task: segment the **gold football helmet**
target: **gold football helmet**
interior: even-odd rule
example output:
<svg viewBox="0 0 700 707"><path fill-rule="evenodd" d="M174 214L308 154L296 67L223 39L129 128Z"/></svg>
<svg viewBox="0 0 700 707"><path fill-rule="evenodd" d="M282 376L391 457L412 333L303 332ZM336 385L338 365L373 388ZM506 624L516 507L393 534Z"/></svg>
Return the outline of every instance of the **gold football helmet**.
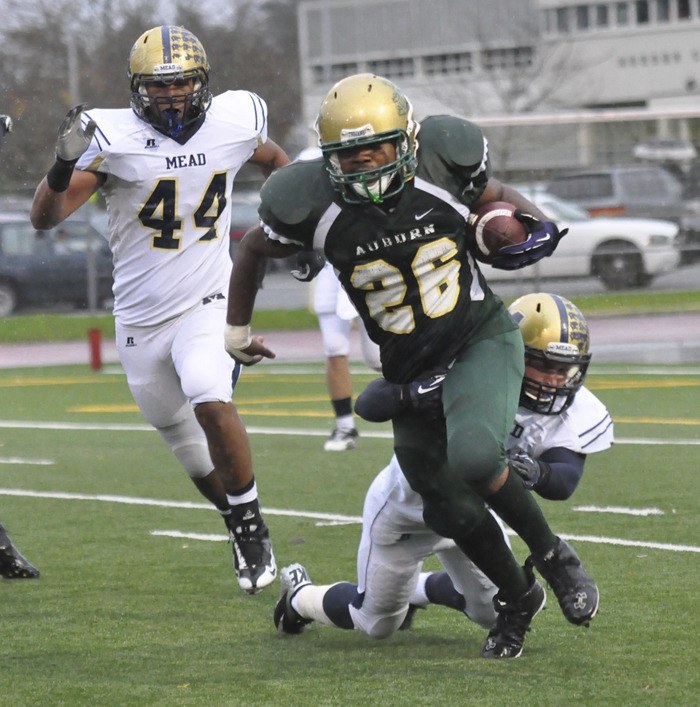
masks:
<svg viewBox="0 0 700 707"><path fill-rule="evenodd" d="M406 96L397 86L387 79L369 73L350 76L335 84L324 99L316 123L319 142L331 181L347 202L354 203L380 203L386 198L398 193L415 174L418 124L413 118L413 108ZM392 141L396 148L396 158L394 162L374 170L344 174L336 154L341 150L368 144Z"/></svg>
<svg viewBox="0 0 700 707"><path fill-rule="evenodd" d="M212 98L208 86L209 65L204 48L196 36L183 27L164 25L149 29L139 37L131 49L128 74L131 88L131 107L137 115L160 131L172 137L178 137L185 127L193 123L208 109ZM194 78L194 88L182 94L153 99L149 97L146 88L149 83L175 85ZM173 101L185 98L185 109L182 115L173 107Z"/></svg>
<svg viewBox="0 0 700 707"><path fill-rule="evenodd" d="M519 327L525 344L525 364L534 368L545 378L549 375L555 375L564 382L557 385L553 381L544 382L525 375L521 391L520 404L533 411L545 414L559 414L571 405L577 392L583 384L591 357L589 350L589 327L581 311L570 301L560 296L546 293L536 293L522 296L511 304L508 311Z"/></svg>

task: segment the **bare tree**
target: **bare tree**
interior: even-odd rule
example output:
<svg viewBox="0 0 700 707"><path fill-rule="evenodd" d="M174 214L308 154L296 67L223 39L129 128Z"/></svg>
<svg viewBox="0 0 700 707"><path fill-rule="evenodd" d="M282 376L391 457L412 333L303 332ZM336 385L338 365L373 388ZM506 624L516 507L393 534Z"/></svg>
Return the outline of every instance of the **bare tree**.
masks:
<svg viewBox="0 0 700 707"><path fill-rule="evenodd" d="M3 0L5 23L0 29L0 70L4 79L0 92L0 112L10 114L15 122L15 136L4 153L0 189L29 195L52 162L57 127L68 108L78 102L101 107L125 107L129 105L128 56L134 41L146 29L164 22L185 25L198 36L206 48L212 69L211 82L215 93L231 88L244 88L258 92L269 104L272 138L283 146L287 135L299 119L300 101L296 22L296 0L245 1L237 3L232 25L211 22L204 4L196 8L182 0L164 17L156 12L152 4L126 0L38 0L34 4L21 0Z"/></svg>

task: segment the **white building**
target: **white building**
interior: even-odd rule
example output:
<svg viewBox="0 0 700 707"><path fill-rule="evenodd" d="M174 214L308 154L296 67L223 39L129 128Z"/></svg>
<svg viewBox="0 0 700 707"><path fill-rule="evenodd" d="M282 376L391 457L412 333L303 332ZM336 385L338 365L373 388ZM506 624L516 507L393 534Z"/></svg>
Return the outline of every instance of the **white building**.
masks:
<svg viewBox="0 0 700 707"><path fill-rule="evenodd" d="M300 0L298 17L305 124L311 125L324 94L336 79L365 70L387 76L404 88L414 104L417 116L441 112L459 114L479 122L492 140L501 169L536 171L601 161L630 161L634 144L653 138L673 138L700 142L700 0L618 0L612 1L550 0Z"/></svg>

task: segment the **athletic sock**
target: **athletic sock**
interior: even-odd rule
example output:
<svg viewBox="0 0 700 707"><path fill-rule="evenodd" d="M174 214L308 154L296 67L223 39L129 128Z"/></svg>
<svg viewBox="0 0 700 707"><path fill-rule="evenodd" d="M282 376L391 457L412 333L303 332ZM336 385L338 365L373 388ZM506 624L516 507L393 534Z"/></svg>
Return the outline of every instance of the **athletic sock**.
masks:
<svg viewBox="0 0 700 707"><path fill-rule="evenodd" d="M445 606L459 611L464 613L466 606L466 601L464 596L457 591L448 573L444 571L429 573L425 583L425 592L427 597L431 603Z"/></svg>
<svg viewBox="0 0 700 707"><path fill-rule="evenodd" d="M510 598L515 599L525 593L529 587L528 579L523 568L519 565L505 539L502 531L498 523L491 513L487 512L479 525L462 537L454 537L455 541L460 548L502 592Z"/></svg>

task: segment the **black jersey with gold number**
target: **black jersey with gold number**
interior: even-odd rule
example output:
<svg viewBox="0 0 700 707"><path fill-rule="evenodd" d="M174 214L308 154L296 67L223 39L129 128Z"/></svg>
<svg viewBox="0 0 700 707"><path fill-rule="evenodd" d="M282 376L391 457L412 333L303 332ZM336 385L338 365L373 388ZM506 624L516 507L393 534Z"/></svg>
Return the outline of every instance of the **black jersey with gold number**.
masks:
<svg viewBox="0 0 700 707"><path fill-rule="evenodd" d="M468 343L516 328L500 299L490 291L471 253L466 227L470 204L482 193L490 173L486 143L479 128L470 122L450 116L434 116L423 121L418 136L418 166L416 175L393 199L382 204L347 204L332 188L322 160L289 164L271 176L261 191L260 215L270 238L298 244L321 251L330 262L364 322L371 338L380 346L384 377L394 382L408 382L426 372L448 364Z"/></svg>

